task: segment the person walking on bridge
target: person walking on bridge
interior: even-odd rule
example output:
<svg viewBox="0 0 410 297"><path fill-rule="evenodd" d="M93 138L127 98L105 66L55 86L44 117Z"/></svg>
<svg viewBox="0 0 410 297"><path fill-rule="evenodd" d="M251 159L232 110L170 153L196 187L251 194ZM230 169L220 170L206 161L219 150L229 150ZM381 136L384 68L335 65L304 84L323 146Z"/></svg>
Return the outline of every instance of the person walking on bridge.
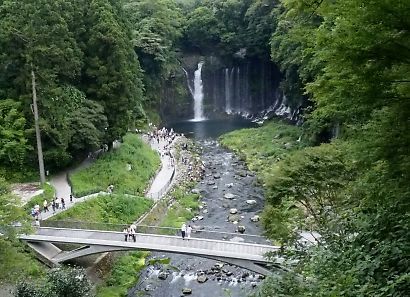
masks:
<svg viewBox="0 0 410 297"><path fill-rule="evenodd" d="M181 232L182 238L184 241L186 233L187 228L186 230L186 225L184 222L181 227Z"/></svg>
<svg viewBox="0 0 410 297"><path fill-rule="evenodd" d="M186 233L188 241L191 237L192 228L191 225L188 225L186 228Z"/></svg>

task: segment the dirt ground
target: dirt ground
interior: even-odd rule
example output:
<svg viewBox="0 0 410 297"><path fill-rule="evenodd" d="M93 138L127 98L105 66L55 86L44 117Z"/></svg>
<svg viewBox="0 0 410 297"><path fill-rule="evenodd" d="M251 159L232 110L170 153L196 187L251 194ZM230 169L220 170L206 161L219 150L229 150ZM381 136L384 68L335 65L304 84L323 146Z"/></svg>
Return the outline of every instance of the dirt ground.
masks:
<svg viewBox="0 0 410 297"><path fill-rule="evenodd" d="M45 191L44 190L40 188L40 184L38 183L20 183L18 184L13 184L12 187L12 193L20 197L21 199L22 205L24 205L33 197L43 193Z"/></svg>

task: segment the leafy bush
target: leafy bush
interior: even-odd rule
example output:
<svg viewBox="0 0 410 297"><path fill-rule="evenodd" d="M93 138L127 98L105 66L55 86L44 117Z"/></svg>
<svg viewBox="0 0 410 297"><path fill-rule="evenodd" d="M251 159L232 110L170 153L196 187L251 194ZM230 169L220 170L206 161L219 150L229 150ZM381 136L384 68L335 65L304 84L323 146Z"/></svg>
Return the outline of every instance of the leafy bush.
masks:
<svg viewBox="0 0 410 297"><path fill-rule="evenodd" d="M115 264L112 270L110 275L104 284L97 289L97 297L117 297L126 296L128 289L133 286L137 282L139 277L139 273L145 266L145 259L149 253L145 252L137 251L139 252L131 252L124 256L119 259Z"/></svg>

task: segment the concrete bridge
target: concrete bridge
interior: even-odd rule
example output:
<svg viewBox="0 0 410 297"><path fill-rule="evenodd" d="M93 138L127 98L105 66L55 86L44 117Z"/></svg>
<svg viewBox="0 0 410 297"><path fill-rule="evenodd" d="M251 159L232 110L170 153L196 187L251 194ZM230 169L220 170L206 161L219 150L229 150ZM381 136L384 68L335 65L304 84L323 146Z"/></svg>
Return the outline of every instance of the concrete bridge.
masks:
<svg viewBox="0 0 410 297"><path fill-rule="evenodd" d="M238 266L265 275L271 273L266 267L269 262L264 255L268 252L278 251L279 247L259 244L226 241L202 238L194 238L183 240L177 236L136 233L136 242L131 241L125 242L123 232L104 231L77 229L47 227L37 228L37 233L30 235L21 235L20 239L25 242L35 251L39 258L47 264L51 266L70 260L88 255L106 252L119 251L139 250L156 251L190 255L208 258ZM75 244L81 247L68 251L63 251L54 244Z"/></svg>

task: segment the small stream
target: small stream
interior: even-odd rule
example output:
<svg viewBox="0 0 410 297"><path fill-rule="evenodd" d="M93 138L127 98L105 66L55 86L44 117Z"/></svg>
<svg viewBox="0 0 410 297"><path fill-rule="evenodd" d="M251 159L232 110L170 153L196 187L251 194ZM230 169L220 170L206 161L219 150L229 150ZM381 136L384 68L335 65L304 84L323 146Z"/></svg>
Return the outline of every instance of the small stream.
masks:
<svg viewBox="0 0 410 297"><path fill-rule="evenodd" d="M256 178L237 157L222 147L214 140L201 140L197 141L203 149L202 159L205 163L206 168L205 177L196 187L193 191L200 192L201 196L201 202L200 219L189 223L196 228L204 228L204 230L225 232L234 234L213 234L212 238L224 240L233 240L269 244L263 237L247 237L246 234L258 235L262 233L260 223L251 221L251 218L260 213L263 207L263 189L257 184ZM129 292L128 296L150 296L154 297L173 296L183 296L183 289L188 288L192 290L191 296L206 297L246 296L256 288L263 277L255 273L232 265L203 258L184 255L160 253L152 253L153 258L170 258L170 264L155 264L147 266L141 273L140 280ZM228 217L232 208L237 208L237 213L229 222ZM238 226L244 226L246 230L243 235L237 232ZM192 233L192 237L208 236L200 233ZM231 221L240 220L237 224Z"/></svg>

